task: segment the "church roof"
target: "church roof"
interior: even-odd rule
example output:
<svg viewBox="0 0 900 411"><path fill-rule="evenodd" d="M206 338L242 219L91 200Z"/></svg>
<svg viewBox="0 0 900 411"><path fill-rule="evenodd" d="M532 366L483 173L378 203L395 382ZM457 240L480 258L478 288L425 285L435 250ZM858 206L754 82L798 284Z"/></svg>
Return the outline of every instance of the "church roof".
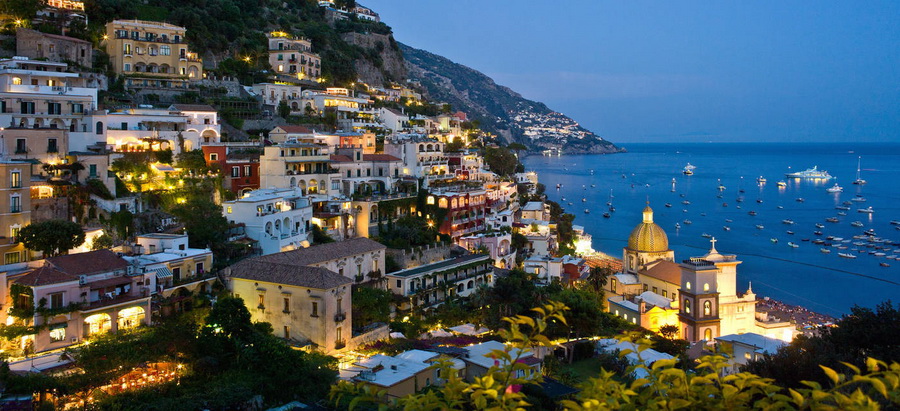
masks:
<svg viewBox="0 0 900 411"><path fill-rule="evenodd" d="M660 260L651 264L653 265L640 273L643 275L658 279L665 282L678 285L681 283L681 267L679 264L666 260Z"/></svg>
<svg viewBox="0 0 900 411"><path fill-rule="evenodd" d="M634 228L629 237L628 242L628 248L635 251L644 252L664 252L668 251L668 241L667 236L663 229L653 221L653 213L649 205L643 210L643 222Z"/></svg>

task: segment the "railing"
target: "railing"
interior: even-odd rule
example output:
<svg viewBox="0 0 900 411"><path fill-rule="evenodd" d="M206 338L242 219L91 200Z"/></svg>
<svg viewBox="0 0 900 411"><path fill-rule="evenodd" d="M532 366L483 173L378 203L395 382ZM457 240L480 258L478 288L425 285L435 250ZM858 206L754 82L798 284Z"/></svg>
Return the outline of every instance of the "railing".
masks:
<svg viewBox="0 0 900 411"><path fill-rule="evenodd" d="M339 340L335 342L335 350L339 350L345 348L346 346L346 342L343 340Z"/></svg>
<svg viewBox="0 0 900 411"><path fill-rule="evenodd" d="M344 321L345 319L346 321L346 313L336 313L334 317L335 322L339 323Z"/></svg>

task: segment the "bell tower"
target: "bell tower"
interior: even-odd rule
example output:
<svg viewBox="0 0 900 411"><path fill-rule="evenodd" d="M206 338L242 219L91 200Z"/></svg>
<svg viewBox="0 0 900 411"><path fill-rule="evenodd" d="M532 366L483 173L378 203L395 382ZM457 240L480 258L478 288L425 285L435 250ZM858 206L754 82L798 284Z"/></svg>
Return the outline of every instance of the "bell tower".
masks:
<svg viewBox="0 0 900 411"><path fill-rule="evenodd" d="M703 340L709 341L721 335L721 320L719 314L719 298L718 269L714 258L706 258L719 255L715 248L716 239L712 237L710 252L704 257L692 257L682 262L681 285L679 292L680 297L679 306L679 316L682 326L682 336L687 340L693 342Z"/></svg>

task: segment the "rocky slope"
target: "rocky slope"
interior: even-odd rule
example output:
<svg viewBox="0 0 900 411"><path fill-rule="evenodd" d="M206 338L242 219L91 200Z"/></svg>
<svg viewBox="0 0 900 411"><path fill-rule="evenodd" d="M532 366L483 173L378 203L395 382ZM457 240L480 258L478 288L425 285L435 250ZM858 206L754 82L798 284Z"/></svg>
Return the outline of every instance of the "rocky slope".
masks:
<svg viewBox="0 0 900 411"><path fill-rule="evenodd" d="M467 113L471 119L478 119L484 130L497 134L508 142L518 142L536 150L551 148L562 148L565 153L615 153L623 150L586 129L570 118L552 110L542 103L529 100L508 88L497 84L483 73L429 52L400 44L399 45L405 59L409 79L420 83L430 100L450 103L454 107Z"/></svg>

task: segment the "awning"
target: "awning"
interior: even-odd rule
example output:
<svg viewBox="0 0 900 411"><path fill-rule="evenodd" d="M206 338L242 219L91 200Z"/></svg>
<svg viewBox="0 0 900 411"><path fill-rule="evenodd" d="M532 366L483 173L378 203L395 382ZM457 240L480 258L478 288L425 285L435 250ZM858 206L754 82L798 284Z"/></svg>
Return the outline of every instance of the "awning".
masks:
<svg viewBox="0 0 900 411"><path fill-rule="evenodd" d="M132 284L132 278L123 276L114 277L88 283L88 286L92 289L98 289L128 284Z"/></svg>
<svg viewBox="0 0 900 411"><path fill-rule="evenodd" d="M167 278L173 278L173 274L171 270L165 267L154 270L156 273L156 277L159 281L161 279L163 280Z"/></svg>

